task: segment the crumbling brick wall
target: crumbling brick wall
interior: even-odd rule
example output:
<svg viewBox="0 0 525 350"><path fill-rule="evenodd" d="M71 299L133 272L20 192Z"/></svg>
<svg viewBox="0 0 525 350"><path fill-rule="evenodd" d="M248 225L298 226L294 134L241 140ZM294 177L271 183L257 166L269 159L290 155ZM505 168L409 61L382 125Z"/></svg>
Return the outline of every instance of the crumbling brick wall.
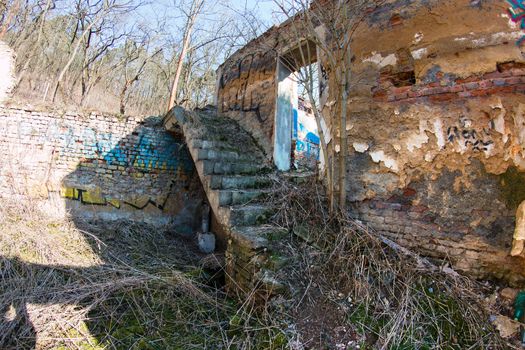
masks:
<svg viewBox="0 0 525 350"><path fill-rule="evenodd" d="M354 34L351 47L352 77L348 106L349 114L346 130L349 137L347 186L350 213L357 219L367 223L381 233L425 255L449 259L454 267L477 277L501 278L516 284L525 283L525 258L509 256L514 226L515 210L525 196L525 64L523 48L515 44L524 34L508 15L508 2L496 0L473 1L469 0L419 1L391 0L367 15ZM270 47L268 55L275 60L289 43L285 39L288 23L274 28L229 58L219 71L221 78L218 91L218 105L221 110L243 120L241 124L253 132L264 131L268 153L272 150L272 133L275 103L275 62L256 59L254 64L241 64L243 58L260 51L262 47ZM335 72L323 68L322 111L332 135L337 135L332 117L339 115ZM249 106L261 104L263 123L255 113L244 113L241 101L247 98ZM329 148L339 151L335 139L329 141Z"/></svg>
<svg viewBox="0 0 525 350"><path fill-rule="evenodd" d="M190 156L182 140L165 131L160 117L134 117L122 118L94 113L89 114L49 112L12 107L0 107L0 197L28 197L43 201L50 210L57 210L59 205L76 215L89 219L127 219L162 224L173 223L180 232L191 233L199 223L200 208L203 198L202 190Z"/></svg>
<svg viewBox="0 0 525 350"><path fill-rule="evenodd" d="M507 15L507 3L503 1L465 1L416 2L394 1L366 21L356 33L353 48L353 84L349 103L350 117L347 127L350 143L348 162L348 197L353 215L389 237L426 255L449 259L454 267L478 277L496 277L518 284L525 281L524 259L509 257L516 208L525 197L525 147L523 135L525 131L525 62L522 49L515 42L523 34Z"/></svg>
<svg viewBox="0 0 525 350"><path fill-rule="evenodd" d="M269 158L271 157L273 149L273 140L277 91L277 61L280 54L287 51L296 39L290 32L291 20L280 25L273 27L261 36L255 39L229 57L217 70L217 106L219 112L238 121L243 128L251 133Z"/></svg>

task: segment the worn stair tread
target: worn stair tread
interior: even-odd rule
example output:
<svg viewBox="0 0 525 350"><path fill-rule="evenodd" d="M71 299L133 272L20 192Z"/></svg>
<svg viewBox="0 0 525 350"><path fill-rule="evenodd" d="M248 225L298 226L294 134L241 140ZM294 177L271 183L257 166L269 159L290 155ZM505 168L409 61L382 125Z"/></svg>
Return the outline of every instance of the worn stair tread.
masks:
<svg viewBox="0 0 525 350"><path fill-rule="evenodd" d="M220 206L233 205L239 205L251 203L254 203L263 198L271 192L263 189L221 189L219 190Z"/></svg>
<svg viewBox="0 0 525 350"><path fill-rule="evenodd" d="M245 205L239 205L231 206L230 209L234 211L249 211L253 210L270 211L271 209L268 205L260 204L247 204Z"/></svg>
<svg viewBox="0 0 525 350"><path fill-rule="evenodd" d="M269 218L273 212L275 210L267 205L257 204L246 204L244 205L236 205L224 207L220 207L219 209L228 211L227 218L228 216L228 224L231 226L253 226L267 223Z"/></svg>
<svg viewBox="0 0 525 350"><path fill-rule="evenodd" d="M204 172L204 175L211 175L215 174L219 175L223 174L225 175L232 174L232 175L236 174L241 175L241 174L254 175L260 173L266 173L272 169L265 163L260 163L237 161L233 162L227 161L202 160L197 162L202 164L202 168Z"/></svg>
<svg viewBox="0 0 525 350"><path fill-rule="evenodd" d="M203 160L228 161L246 163L260 163L263 161L263 157L256 154L244 154L238 151L229 150L211 149L196 148L197 158L198 161Z"/></svg>
<svg viewBox="0 0 525 350"><path fill-rule="evenodd" d="M240 146L235 142L240 141L247 141L255 146L253 137L246 131L237 127L229 127L226 125L219 125L215 126L194 124L192 125L185 124L184 129L187 136L192 139L212 141L232 146Z"/></svg>
<svg viewBox="0 0 525 350"><path fill-rule="evenodd" d="M266 225L236 227L231 228L231 237L235 240L240 244L248 248L253 249L257 249L264 248L268 247L269 241L268 237L272 236L277 232L287 231L286 230L275 226L266 224Z"/></svg>
<svg viewBox="0 0 525 350"><path fill-rule="evenodd" d="M215 190L224 189L261 189L268 188L272 182L270 178L266 176L262 175L210 175L209 181L209 185L211 189Z"/></svg>
<svg viewBox="0 0 525 350"><path fill-rule="evenodd" d="M244 155L249 154L259 158L264 158L264 155L260 148L251 141L234 142L229 142L218 140L210 139L199 135L198 138L187 138L188 148L211 150L223 151L232 152L236 152Z"/></svg>
<svg viewBox="0 0 525 350"><path fill-rule="evenodd" d="M245 152L252 149L255 151L259 151L257 147L253 145L245 145L233 144L229 142L223 141L211 140L200 138L191 138L188 142L188 146L193 148L206 149L224 150L226 151Z"/></svg>

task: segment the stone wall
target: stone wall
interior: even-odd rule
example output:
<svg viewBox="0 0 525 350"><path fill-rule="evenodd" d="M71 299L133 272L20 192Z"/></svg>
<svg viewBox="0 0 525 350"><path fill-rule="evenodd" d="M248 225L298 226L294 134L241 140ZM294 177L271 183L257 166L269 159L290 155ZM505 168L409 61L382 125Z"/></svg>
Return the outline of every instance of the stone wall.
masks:
<svg viewBox="0 0 525 350"><path fill-rule="evenodd" d="M240 51L228 62L219 69L218 92L217 104L219 112L236 120L247 130L251 132L267 155L271 155L271 145L273 130L276 89L276 54L271 50L266 50L266 43L260 46L256 43L252 43L254 50Z"/></svg>
<svg viewBox="0 0 525 350"><path fill-rule="evenodd" d="M523 35L507 14L508 3L501 1L464 1L418 2L393 1L359 28L354 41L353 83L349 104L350 118L346 127L350 142L348 161L348 196L353 214L387 236L426 255L448 259L456 269L484 278L500 278L518 284L525 282L524 258L510 257L515 211L520 202L525 199L525 145L523 135L525 131L525 62L522 49L515 42Z"/></svg>
<svg viewBox="0 0 525 350"><path fill-rule="evenodd" d="M296 38L290 30L294 22L288 21L278 26L274 26L261 36L255 39L229 57L219 68L217 72L218 79L217 84L217 106L219 112L238 121L240 125L252 134L266 154L270 159L273 152L274 129L277 94L277 76L278 58L281 54L286 53L293 47Z"/></svg>
<svg viewBox="0 0 525 350"><path fill-rule="evenodd" d="M93 113L89 114L52 112L44 112L20 108L0 106L0 196L32 198L51 210L62 214L67 210L75 217L98 220L126 219L149 222L157 225L172 224L180 233L191 233L199 226L201 205L204 197L192 160L183 141L164 130L160 117L133 117L123 118Z"/></svg>
<svg viewBox="0 0 525 350"><path fill-rule="evenodd" d="M354 34L351 49L352 69L346 131L349 137L347 186L350 211L355 218L367 223L381 233L425 255L448 259L455 268L477 277L503 279L515 284L525 284L525 258L510 256L516 208L525 197L525 64L523 47L516 43L525 34L509 17L508 2L496 0L473 1L469 0L420 1L389 0L381 7L369 12ZM284 23L255 40L230 58L221 68L218 95L219 108L242 119L242 124L255 132L264 131L269 155L272 150L272 133L276 93L276 59L288 45L285 39L289 24ZM332 117L339 115L335 69L329 69L321 52L320 58L323 81L321 95L323 113L332 135L339 135ZM243 101L249 101L247 110L260 104L259 113L243 112ZM339 146L336 138L328 143L339 157ZM268 59L262 59L261 47L267 47Z"/></svg>

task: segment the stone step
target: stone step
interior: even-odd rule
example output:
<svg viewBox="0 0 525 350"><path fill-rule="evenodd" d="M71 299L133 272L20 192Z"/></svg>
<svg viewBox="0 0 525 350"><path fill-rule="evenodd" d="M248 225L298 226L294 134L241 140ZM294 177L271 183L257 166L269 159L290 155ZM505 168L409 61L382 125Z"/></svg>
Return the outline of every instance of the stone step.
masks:
<svg viewBox="0 0 525 350"><path fill-rule="evenodd" d="M213 149L217 150L217 149L230 151L234 151L238 152L240 148L240 145L233 145L225 141L209 140L197 138L188 140L188 146L193 148L206 149Z"/></svg>
<svg viewBox="0 0 525 350"><path fill-rule="evenodd" d="M198 148L196 150L197 156L197 160L204 160L227 161L234 161L248 162L259 163L264 161L257 154L249 154L251 153L244 154L234 151L230 151L218 149L206 149Z"/></svg>
<svg viewBox="0 0 525 350"><path fill-rule="evenodd" d="M227 135L219 135L215 134L211 135L202 133L194 136L187 137L186 140L190 140L191 144L191 147L197 148L235 151L242 154L247 154L262 155L262 151L251 137L247 135L239 136L239 134ZM202 145L204 147L198 147Z"/></svg>
<svg viewBox="0 0 525 350"><path fill-rule="evenodd" d="M215 125L227 127L238 127L238 123L234 120L225 116L217 114L215 110L210 113L197 113L196 117L197 121L201 123L201 124L210 125Z"/></svg>
<svg viewBox="0 0 525 350"><path fill-rule="evenodd" d="M244 226L249 226L258 225L266 223L275 210L273 210L267 206L255 204L248 205L227 207L220 207L218 211L220 217L224 223L231 227L235 226L239 227Z"/></svg>
<svg viewBox="0 0 525 350"><path fill-rule="evenodd" d="M272 183L271 178L264 176L236 175L210 175L208 183L210 188L215 190L220 189L258 189L265 188L269 187Z"/></svg>
<svg viewBox="0 0 525 350"><path fill-rule="evenodd" d="M263 174L269 172L271 169L267 165L263 163L240 162L227 162L207 160L197 161L196 167L197 166L198 171L202 171L202 175L238 175L245 174L249 175L258 174Z"/></svg>
<svg viewBox="0 0 525 350"><path fill-rule="evenodd" d="M268 191L257 189L242 190L236 189L232 189L228 190L219 190L219 206L239 205L246 204L261 199L269 193Z"/></svg>
<svg viewBox="0 0 525 350"><path fill-rule="evenodd" d="M267 248L269 246L269 242L275 238L282 237L287 233L287 230L276 226L266 224L266 225L253 226L233 227L231 231L231 237L238 246L250 250L259 250L263 248Z"/></svg>
<svg viewBox="0 0 525 350"><path fill-rule="evenodd" d="M217 128L208 129L204 127L188 127L184 129L186 139L188 143L192 143L191 147L198 147L202 145L206 147L201 148L209 148L213 143L213 146L218 146L227 149L231 148L243 151L243 154L246 149L259 153L260 151L251 135L242 130L232 130Z"/></svg>

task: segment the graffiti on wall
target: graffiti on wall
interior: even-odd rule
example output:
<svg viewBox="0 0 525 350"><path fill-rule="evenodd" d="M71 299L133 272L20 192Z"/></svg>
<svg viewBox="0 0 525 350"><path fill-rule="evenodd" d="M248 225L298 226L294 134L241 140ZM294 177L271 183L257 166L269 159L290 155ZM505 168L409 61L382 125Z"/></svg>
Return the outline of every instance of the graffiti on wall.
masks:
<svg viewBox="0 0 525 350"><path fill-rule="evenodd" d="M447 132L447 141L451 144L457 143L462 149L469 149L476 152L489 152L493 146L494 142L491 138L491 131L489 127L478 130L472 127L472 121L465 117L460 117L459 122L455 125L448 127Z"/></svg>
<svg viewBox="0 0 525 350"><path fill-rule="evenodd" d="M306 102L300 98L299 101L299 108L293 110L293 139L295 142L295 146L293 158L295 167L298 168L305 167L313 169L315 168L319 159L320 143L320 139L318 133L317 126L313 112Z"/></svg>
<svg viewBox="0 0 525 350"><path fill-rule="evenodd" d="M166 139L157 140L153 140L151 135L143 134L138 136L138 140L135 148L130 149L125 142L120 142L108 151L106 147L102 146L100 153L107 164L120 166L131 167L147 171L153 169L172 170L176 170L179 165L179 158L184 145L172 141L168 143ZM192 165L188 162L184 162L187 166Z"/></svg>
<svg viewBox="0 0 525 350"><path fill-rule="evenodd" d="M84 205L107 206L120 209L124 204L134 209L140 210L144 210L146 207L151 206L161 211L165 211L167 208L167 204L174 192L177 182L181 182L181 179L172 179L164 196L158 197L154 197L147 195L137 195L123 200L113 198L102 193L101 189L90 190L80 189L72 187L63 187L60 192L61 197L79 202Z"/></svg>
<svg viewBox="0 0 525 350"><path fill-rule="evenodd" d="M525 30L525 0L506 0L511 6L509 9L509 14L511 18L515 23L519 23L521 29ZM525 34L516 42L519 47L525 43Z"/></svg>
<svg viewBox="0 0 525 350"><path fill-rule="evenodd" d="M3 196L26 196L45 203L45 208L55 215L70 215L90 220L128 220L152 223L156 225L173 224L177 232L192 232L193 224L199 221L198 216L203 195L191 156L182 140L166 131L160 117L131 117L125 120L111 116L96 114L61 114L50 112L37 112L14 108L2 107L0 112L0 190Z"/></svg>
<svg viewBox="0 0 525 350"><path fill-rule="evenodd" d="M240 60L235 67L223 73L219 80L219 87L222 91L229 86L237 86L232 82L239 80L239 87L236 88L234 97L230 92L229 99L233 98L233 101L224 101L225 97L223 93L220 95L224 103L220 103L222 112L232 112L253 113L256 118L261 124L268 120L269 116L261 111L261 101L264 101L263 96L259 96L256 91L248 91L251 83L253 85L253 77L260 73L264 74L268 66L274 67L272 52L266 52L264 53L252 53L247 55Z"/></svg>
<svg viewBox="0 0 525 350"><path fill-rule="evenodd" d="M185 145L181 142L177 142L169 133L160 133L152 128L142 127L123 138L117 133L109 132L99 132L94 128L85 128L80 135L76 132L73 126L62 126L60 132L59 152L66 155L76 152L81 152L87 164L91 160L100 160L111 166L119 166L129 169L139 170L145 172L156 170L169 171L176 171L181 165L186 171L191 171L192 163L189 157L181 157Z"/></svg>

